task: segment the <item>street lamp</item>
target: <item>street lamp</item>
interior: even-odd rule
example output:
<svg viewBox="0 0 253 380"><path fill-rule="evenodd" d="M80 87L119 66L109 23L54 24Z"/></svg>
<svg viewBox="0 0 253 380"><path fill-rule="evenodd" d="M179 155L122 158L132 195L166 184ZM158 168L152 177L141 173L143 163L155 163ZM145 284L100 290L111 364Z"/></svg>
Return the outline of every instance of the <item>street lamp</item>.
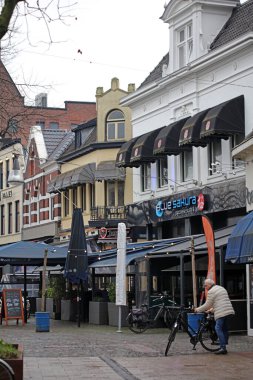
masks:
<svg viewBox="0 0 253 380"><path fill-rule="evenodd" d="M19 156L18 154L14 154L13 164L13 168L10 172L8 178L8 182L9 184L14 186L22 184L24 182L23 173L20 168L19 161Z"/></svg>

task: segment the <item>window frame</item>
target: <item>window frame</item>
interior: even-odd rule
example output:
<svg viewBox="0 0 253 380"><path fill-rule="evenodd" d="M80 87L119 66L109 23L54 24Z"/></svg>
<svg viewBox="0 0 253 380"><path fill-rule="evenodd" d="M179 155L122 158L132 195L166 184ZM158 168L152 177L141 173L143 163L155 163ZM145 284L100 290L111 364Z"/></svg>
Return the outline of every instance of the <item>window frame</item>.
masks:
<svg viewBox="0 0 253 380"><path fill-rule="evenodd" d="M106 140L109 141L120 140L124 140L126 135L125 118L125 116L122 110L116 109L114 109L109 112L106 118ZM109 126L112 127L114 127L113 137L109 137ZM120 113L123 116L121 117L117 117L113 118L112 115L113 113L117 113L116 112ZM119 136L120 129L122 126L121 124L123 124L123 126L124 131L123 136Z"/></svg>
<svg viewBox="0 0 253 380"><path fill-rule="evenodd" d="M162 158L157 160L156 162L157 180L157 187L160 188L164 187L168 185L168 159L166 155L166 158ZM166 173L163 172L166 171Z"/></svg>
<svg viewBox="0 0 253 380"><path fill-rule="evenodd" d="M146 163L140 166L140 186L141 192L143 192L151 190L151 163Z"/></svg>
<svg viewBox="0 0 253 380"><path fill-rule="evenodd" d="M193 179L193 151L191 148L191 151L183 151L180 155L180 162L181 178L181 182L185 182L190 181ZM187 165L189 161L187 156L190 152L191 156L191 165ZM185 173L189 172L190 167L192 172L190 176Z"/></svg>
<svg viewBox="0 0 253 380"><path fill-rule="evenodd" d="M182 68L187 65L192 54L193 48L193 25L192 21L190 21L184 25L177 30L177 51L178 69ZM183 53L183 61L180 57L180 54L181 50ZM185 39L181 40L181 35L182 31L184 34L184 38ZM188 32L191 30L191 33Z"/></svg>

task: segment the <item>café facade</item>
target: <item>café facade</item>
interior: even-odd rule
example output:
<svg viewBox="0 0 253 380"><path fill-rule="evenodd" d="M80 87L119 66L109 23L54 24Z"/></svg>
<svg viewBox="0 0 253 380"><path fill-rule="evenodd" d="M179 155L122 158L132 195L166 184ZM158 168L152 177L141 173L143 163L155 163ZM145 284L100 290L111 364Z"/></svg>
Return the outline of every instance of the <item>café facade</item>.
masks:
<svg viewBox="0 0 253 380"><path fill-rule="evenodd" d="M127 206L127 222L137 240L167 239L181 237L202 235L203 231L201 216L206 215L211 221L215 234L224 232L218 247L216 241L217 257L217 282L225 286L234 300L242 300L240 317L246 313L246 305L249 300L249 291L245 264L234 264L225 261L227 243L234 226L247 214L246 197L247 193L245 175L248 163L231 155L232 151L242 142L252 129L253 109L251 105L253 80L252 55L253 36L249 26L253 13L253 0L242 4L238 1L190 1L180 2L172 0L165 7L161 19L169 28L168 39L169 51L135 92L121 100L121 104L131 108L132 118L133 138L122 145L116 159L118 167L133 167L133 180L134 186L133 203ZM180 255L191 256L178 245L177 261L173 261L170 251L155 254L150 263L149 276L149 289L165 290L162 284L170 290L180 287ZM200 256L206 256L199 264L197 274L199 285L206 274L207 265L207 248L202 246ZM189 290L191 273L189 269L189 280L185 277L184 288ZM152 280L154 272L159 272L159 278ZM166 285L159 279L162 275L167 281ZM173 280L173 269L176 274Z"/></svg>

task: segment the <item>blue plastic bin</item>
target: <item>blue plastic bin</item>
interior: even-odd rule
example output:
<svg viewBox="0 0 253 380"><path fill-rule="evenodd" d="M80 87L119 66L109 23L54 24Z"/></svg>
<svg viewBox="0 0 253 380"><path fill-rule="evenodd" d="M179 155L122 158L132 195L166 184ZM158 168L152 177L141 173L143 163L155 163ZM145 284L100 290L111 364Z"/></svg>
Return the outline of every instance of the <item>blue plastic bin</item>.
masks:
<svg viewBox="0 0 253 380"><path fill-rule="evenodd" d="M201 321L204 317L204 313L189 313L187 314L188 324L188 330L193 336L194 334L196 335L199 328L200 323Z"/></svg>
<svg viewBox="0 0 253 380"><path fill-rule="evenodd" d="M50 330L50 317L49 312L37 312L35 313L36 327L36 332L49 332Z"/></svg>

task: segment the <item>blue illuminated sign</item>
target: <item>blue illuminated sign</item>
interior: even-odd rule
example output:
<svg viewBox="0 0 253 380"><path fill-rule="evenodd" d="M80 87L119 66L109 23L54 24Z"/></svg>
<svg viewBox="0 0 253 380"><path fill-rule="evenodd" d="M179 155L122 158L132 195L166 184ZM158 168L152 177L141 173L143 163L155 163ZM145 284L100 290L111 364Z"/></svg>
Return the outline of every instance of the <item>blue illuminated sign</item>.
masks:
<svg viewBox="0 0 253 380"><path fill-rule="evenodd" d="M176 200L166 201L159 201L156 205L156 216L158 217L162 217L165 211L167 211L178 210L186 207L195 206L198 204L198 196L187 196L189 197L174 199Z"/></svg>

